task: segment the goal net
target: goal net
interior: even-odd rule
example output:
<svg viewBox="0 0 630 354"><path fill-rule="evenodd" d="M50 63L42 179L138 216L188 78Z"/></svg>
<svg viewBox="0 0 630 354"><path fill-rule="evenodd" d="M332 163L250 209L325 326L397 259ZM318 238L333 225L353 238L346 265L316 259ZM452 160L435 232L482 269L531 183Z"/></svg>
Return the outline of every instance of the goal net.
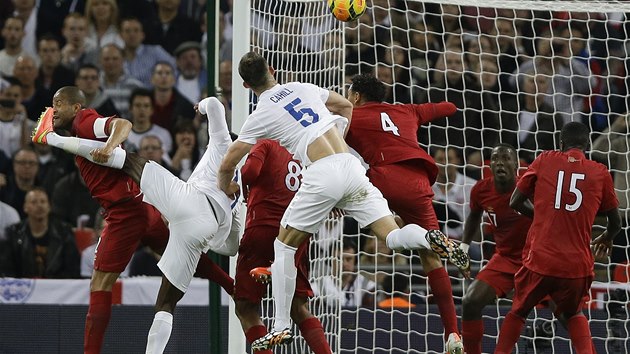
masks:
<svg viewBox="0 0 630 354"><path fill-rule="evenodd" d="M454 116L420 128L419 143L432 154L440 166L434 205L444 231L453 239L460 239L468 209L470 187L488 171L489 151L500 142L516 146L523 168L541 151L558 148L561 125L571 121L581 121L592 129L592 157L610 167L623 214L623 231L616 239L611 258L595 262L596 277L585 309L598 353L630 352L628 308L628 178L630 144L628 140L628 40L630 3L623 1L545 1L487 0L482 2L457 0L423 2L407 0L370 0L367 12L355 22L341 23L331 16L324 0L281 1L277 0L249 0L248 49L261 52L276 69L278 82L305 81L345 94L348 79L358 73L373 73L388 85L388 103L453 102L459 109ZM392 253L346 219L339 250L347 243L356 245L355 270L345 272L374 282L374 289L365 292L367 301L356 308L341 300L339 308L328 306L327 300L317 296L312 302L312 311L321 317L335 353L443 353L443 327L417 255ZM517 348L517 353L568 353L572 351L566 330L555 321L547 308L533 310ZM512 302L507 298L485 308L483 352L493 352L499 328ZM480 226L482 237L471 245L473 277L493 254L492 230L487 224ZM325 255L313 253L313 283L321 280L334 258L341 255L328 248ZM463 281L455 269L449 268L457 311L461 315L461 300L470 282ZM382 309L377 304L398 290L414 307L407 309ZM301 339L288 352L308 352ZM592 229L595 236L603 231L602 221ZM320 242L316 235L313 244Z"/></svg>

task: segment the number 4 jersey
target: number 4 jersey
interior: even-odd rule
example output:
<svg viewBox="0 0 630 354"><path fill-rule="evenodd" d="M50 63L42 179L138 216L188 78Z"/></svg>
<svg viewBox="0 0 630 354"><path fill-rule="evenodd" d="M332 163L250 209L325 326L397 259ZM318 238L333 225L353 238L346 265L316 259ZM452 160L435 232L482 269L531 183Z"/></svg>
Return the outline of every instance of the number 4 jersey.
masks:
<svg viewBox="0 0 630 354"><path fill-rule="evenodd" d="M372 102L354 108L352 121L346 139L349 145L360 154L369 166L381 166L409 160L418 159L422 162L424 168L428 174L430 184L434 183L438 172L434 160L419 146L417 134L420 125L451 115L456 112L456 106L449 102L418 104L393 104Z"/></svg>
<svg viewBox="0 0 630 354"><path fill-rule="evenodd" d="M611 175L605 166L597 162L588 159L580 149L571 149L567 151L547 151L538 156L518 182L517 187L523 194L528 196L534 203L534 219L529 231L523 254L523 265L533 271L543 275L564 278L579 278L591 276L593 272L594 260L590 247L593 223L597 212L605 212L617 207L619 203L615 194Z"/></svg>

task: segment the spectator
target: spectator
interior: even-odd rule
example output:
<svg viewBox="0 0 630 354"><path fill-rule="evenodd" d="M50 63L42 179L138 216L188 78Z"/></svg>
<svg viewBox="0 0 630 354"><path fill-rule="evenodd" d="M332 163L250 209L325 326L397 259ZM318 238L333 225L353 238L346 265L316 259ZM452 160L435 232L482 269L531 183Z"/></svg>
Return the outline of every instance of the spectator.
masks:
<svg viewBox="0 0 630 354"><path fill-rule="evenodd" d="M131 92L137 88L143 87L141 82L125 74L123 67L123 54L121 49L115 45L111 44L104 46L101 51L101 66L103 70L100 81L102 89L111 99L121 116L128 119L129 111L129 100Z"/></svg>
<svg viewBox="0 0 630 354"><path fill-rule="evenodd" d="M416 307L416 305L410 302L410 276L397 273L387 277L382 284L382 289L388 296L383 300L378 303L378 307L385 310L402 309L402 310Z"/></svg>
<svg viewBox="0 0 630 354"><path fill-rule="evenodd" d="M88 21L88 38L96 44L97 48L103 48L108 45L113 44L120 48L124 47L124 43L118 32L118 6L116 0L88 0L85 9L85 16Z"/></svg>
<svg viewBox="0 0 630 354"><path fill-rule="evenodd" d="M39 0L37 3L37 26L36 37L39 38L45 34L50 33L59 38L62 36L62 28L65 17L70 13L79 12L83 13L85 9L85 0L59 0L51 1Z"/></svg>
<svg viewBox="0 0 630 354"><path fill-rule="evenodd" d="M329 306L334 307L340 302L342 307L353 307L351 308L365 307L370 308L373 304L376 285L374 282L364 277L360 274L356 273L356 266L358 253L356 247L352 243L344 242L343 249L341 253L338 245L333 245L330 253L332 258L331 265L331 275L326 275L321 278L319 284L314 284L313 290L317 296L323 296L326 302ZM339 258L342 262L341 270L339 268ZM341 279L336 278L340 275Z"/></svg>
<svg viewBox="0 0 630 354"><path fill-rule="evenodd" d="M220 99L225 107L226 111L226 118L229 130L231 130L232 116L232 61L222 61L219 65L219 86L221 90L221 95Z"/></svg>
<svg viewBox="0 0 630 354"><path fill-rule="evenodd" d="M141 89L137 89L132 92L130 100L130 118L133 124L132 129L127 139L124 144L127 151L139 151L142 138L148 136L155 136L160 142L160 146L166 156L172 147L172 138L169 131L161 127L156 125L151 122L151 117L153 113L153 96L151 90Z"/></svg>
<svg viewBox="0 0 630 354"><path fill-rule="evenodd" d="M52 196L56 183L64 176L68 175L74 168L73 156L65 152L58 149L53 149L49 146L45 146L41 144L34 144L33 148L37 155L38 156L39 166L36 180L39 181L41 187L45 189L48 195Z"/></svg>
<svg viewBox="0 0 630 354"><path fill-rule="evenodd" d="M24 148L17 151L12 157L13 163L13 173L7 177L7 182L5 186L0 189L0 200L8 204L17 210L21 218L25 218L24 203L26 193L34 188L38 185L36 178L39 167L38 157L35 151L31 148Z"/></svg>
<svg viewBox="0 0 630 354"><path fill-rule="evenodd" d="M14 68L14 77L20 81L22 94L22 103L26 109L27 117L31 121L35 122L38 118L46 106L51 105L51 100L47 100L46 91L39 89L36 84L36 81L38 77L38 68L37 63L34 58L27 56L20 56L16 62Z"/></svg>
<svg viewBox="0 0 630 354"><path fill-rule="evenodd" d="M31 0L22 0L18 1L14 0L12 2L14 7L13 16L21 19L24 25L24 36L21 41L21 45L24 50L24 54L34 57L37 57L37 45L38 13L37 4L41 1Z"/></svg>
<svg viewBox="0 0 630 354"><path fill-rule="evenodd" d="M93 108L99 112L104 116L119 116L119 113L110 97L101 89L99 80L100 70L93 64L86 63L79 67L75 81L75 85L84 93L86 100L85 108Z"/></svg>
<svg viewBox="0 0 630 354"><path fill-rule="evenodd" d="M173 54L176 47L182 43L188 41L194 41L199 42L201 38L200 28L197 23L189 19L183 14L179 13L180 0L155 0L156 7L154 13L150 15L145 27L149 36L146 43L159 44L168 52Z"/></svg>
<svg viewBox="0 0 630 354"><path fill-rule="evenodd" d="M48 102L48 106L52 102L53 94L60 88L64 86L69 86L74 85L75 73L61 64L61 52L59 39L50 34L46 34L41 37L38 42L38 50L40 61L39 73L35 83L38 90L42 90L41 97Z"/></svg>
<svg viewBox="0 0 630 354"><path fill-rule="evenodd" d="M161 140L157 136L151 135L147 135L142 137L139 144L139 148L138 152L139 156L158 163L159 164L169 170L171 171L169 161L165 158L168 158L168 156L163 149Z"/></svg>
<svg viewBox="0 0 630 354"><path fill-rule="evenodd" d="M40 278L78 278L80 261L78 252L71 226L50 216L50 205L47 194L43 189L35 188L28 192L23 207L27 216L23 221L8 228L7 233L7 238L0 246L0 276L9 277Z"/></svg>
<svg viewBox="0 0 630 354"><path fill-rule="evenodd" d="M145 34L142 23L136 18L127 18L122 20L120 27L120 33L125 45L123 51L125 72L129 75L138 80L146 87L151 86L151 80L152 68L159 62L167 62L173 66L175 65L175 59L159 45L144 45ZM198 102L197 98L194 102Z"/></svg>
<svg viewBox="0 0 630 354"><path fill-rule="evenodd" d="M24 20L18 17L10 17L5 22L2 28L1 34L5 42L5 46L4 49L0 50L0 75L5 76L13 76L14 68L16 62L18 58L26 53L22 46L22 40L24 37Z"/></svg>
<svg viewBox="0 0 630 354"><path fill-rule="evenodd" d="M61 49L62 60L62 64L75 72L84 64L89 64L98 65L98 60L99 48L97 48L95 43L87 38L88 22L84 16L78 13L71 13L65 18L63 26L62 33L66 41L65 46Z"/></svg>
<svg viewBox="0 0 630 354"><path fill-rule="evenodd" d="M95 216L99 208L99 204L91 195L82 177L76 168L75 168L66 175L58 179L54 186L51 199L52 210L52 214L61 220L77 227L95 227Z"/></svg>
<svg viewBox="0 0 630 354"><path fill-rule="evenodd" d="M463 233L463 224L469 212L470 193L473 186L477 181L460 173L458 169L462 164L462 159L455 148L436 148L433 153L433 157L438 167L438 173L436 181L432 187L435 194L434 199L434 205L441 228L448 237L460 240Z"/></svg>
<svg viewBox="0 0 630 354"><path fill-rule="evenodd" d="M16 224L20 222L20 217L18 212L11 206L5 203L0 201L0 242L5 241L7 238L6 234L6 230L10 225Z"/></svg>
<svg viewBox="0 0 630 354"><path fill-rule="evenodd" d="M174 174L186 182L199 161L201 155L195 128L192 122L187 120L181 120L174 126L174 145L170 155L170 161L171 168Z"/></svg>
<svg viewBox="0 0 630 354"><path fill-rule="evenodd" d="M192 104L200 101L202 97L202 93L207 89L207 73L203 67L200 44L196 42L184 42L176 48L174 53L176 58L176 62L178 75L176 81L176 87L179 92L188 99ZM219 74L219 84L222 88L222 92L225 93L225 88L221 86L222 70L220 65ZM230 101L231 99L231 79L230 81ZM231 126L228 123L228 128Z"/></svg>
<svg viewBox="0 0 630 354"><path fill-rule="evenodd" d="M26 146L30 141L30 132L32 127L28 123L26 117L26 111L24 107L21 103L21 87L19 81L13 78L7 78L8 85L4 89L0 89L0 154L2 153L7 157L11 157L18 150Z"/></svg>
<svg viewBox="0 0 630 354"><path fill-rule="evenodd" d="M173 129L176 122L181 119L190 120L194 119L195 113L193 106L175 87L175 77L174 68L170 63L160 62L154 66L152 78L154 101L154 113L152 118L152 122L168 130L173 134Z"/></svg>

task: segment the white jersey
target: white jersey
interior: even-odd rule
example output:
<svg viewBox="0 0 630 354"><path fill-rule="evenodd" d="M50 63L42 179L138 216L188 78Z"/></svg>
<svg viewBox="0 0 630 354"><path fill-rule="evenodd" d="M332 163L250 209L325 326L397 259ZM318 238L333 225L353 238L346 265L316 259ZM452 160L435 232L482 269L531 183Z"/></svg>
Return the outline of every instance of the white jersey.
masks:
<svg viewBox="0 0 630 354"><path fill-rule="evenodd" d="M279 84L260 94L256 110L248 117L241 130L238 140L248 144L255 144L258 139L266 138L276 140L307 167L312 163L307 155L307 147L317 138L337 124L342 131L348 123L346 118L332 114L325 105L329 95L329 91L307 83L292 82L283 85Z"/></svg>

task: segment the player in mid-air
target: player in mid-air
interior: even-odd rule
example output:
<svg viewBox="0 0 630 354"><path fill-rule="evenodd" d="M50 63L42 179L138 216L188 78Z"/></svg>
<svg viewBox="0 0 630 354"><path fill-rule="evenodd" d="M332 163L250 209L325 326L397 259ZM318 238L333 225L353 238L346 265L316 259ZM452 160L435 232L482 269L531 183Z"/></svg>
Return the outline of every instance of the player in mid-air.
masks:
<svg viewBox="0 0 630 354"><path fill-rule="evenodd" d="M383 102L386 94L386 86L372 74L361 74L353 76L347 97L354 105L352 122L345 140L365 161L370 167L367 172L370 181L382 192L390 207L407 224L415 224L427 229L439 229L438 221L432 205L433 193L431 186L435 181L437 174L437 166L431 157L419 146L417 136L419 126L456 113L456 106L448 102L420 104L389 104ZM450 278L437 254L425 249L420 249L419 254L444 325L447 352L462 353L463 347L458 328Z"/></svg>
<svg viewBox="0 0 630 354"><path fill-rule="evenodd" d="M358 159L350 154L343 137L352 115L352 104L341 95L309 84L295 82L281 85L273 77L274 71L262 56L250 51L242 57L239 63L239 73L246 87L252 89L258 98L257 109L247 118L238 138L230 147L221 165L219 176L219 186L228 196L238 191L238 185L230 181L238 163L259 139L267 138L276 140L306 166L302 173L302 184L283 216L278 237L274 243L274 261L271 268L273 274L272 293L275 304L274 326L271 332L255 341L252 345L262 349L292 341L293 335L291 331L290 308L295 290L297 273L294 256L298 246L317 230L333 208L338 207L354 218L363 227L369 226L378 238L386 241L391 249L433 249L461 268L468 268L469 257L438 230L426 230L417 225L409 224L400 229L396 223L382 194L369 181L365 175L365 170Z"/></svg>
<svg viewBox="0 0 630 354"><path fill-rule="evenodd" d="M529 312L548 294L557 306L556 313L564 316L567 320L568 332L577 353L594 353L588 321L582 313L583 298L587 295L593 278L594 264L593 252L597 257L609 255L614 237L620 230L621 224L618 208L618 203L610 173L604 165L588 159L584 152L589 146L589 130L583 123L571 122L563 126L560 137L560 151L547 151L538 156L519 180L510 200L510 206L524 215L534 218L528 233L523 253L523 265L515 276L515 292L512 308L502 324L495 354L510 354L519 337ZM592 223L599 211L607 216L607 229L592 241Z"/></svg>
<svg viewBox="0 0 630 354"><path fill-rule="evenodd" d="M86 324L86 353L99 353L103 334L96 343L95 331L104 333L111 308L111 286L126 265L141 239L148 239L147 243L163 254L158 264L164 275L156 304L156 314L148 336L147 353L161 353L168 342L172 326L172 315L175 305L184 294L199 262L198 271L203 268L203 274L216 279L222 271L218 266L208 267L209 259L201 254L211 249L223 254L236 253L237 241L230 243L227 237L231 227L231 202L216 186L216 167L231 141L221 105L217 99L201 101L199 110L202 114L209 113L210 145L187 184L180 180L158 164L144 159L135 154L127 154L119 146L125 139L131 128L131 123L123 119L99 116L94 110L82 108L85 101L83 93L77 87L63 87L54 94L53 107L41 116L32 141L57 147L78 155L77 162L87 185L105 208L108 224L101 237L95 260L95 275L92 279L91 303ZM61 136L55 133L53 129L69 129L73 135L89 139ZM233 289L232 279L225 275L224 287L230 294ZM158 209L169 223L167 231Z"/></svg>
<svg viewBox="0 0 630 354"><path fill-rule="evenodd" d="M243 188L243 195L247 205L245 229L239 248L239 253L236 267L234 299L236 311L249 344L268 333L260 317L260 303L267 287L254 279L249 273L254 270L263 271L270 266L274 256L273 245L278 232L283 214L300 185L301 163L292 158L288 151L272 140L265 139L258 141L251 150L245 163L241 168L241 180ZM291 308L291 318L297 323L301 333L314 354L331 354L330 346L325 337L321 322L308 310L308 298L314 295L308 279L309 268L308 242L303 242L296 252L295 260L297 267L296 289ZM269 348L256 352L262 354L273 354Z"/></svg>

